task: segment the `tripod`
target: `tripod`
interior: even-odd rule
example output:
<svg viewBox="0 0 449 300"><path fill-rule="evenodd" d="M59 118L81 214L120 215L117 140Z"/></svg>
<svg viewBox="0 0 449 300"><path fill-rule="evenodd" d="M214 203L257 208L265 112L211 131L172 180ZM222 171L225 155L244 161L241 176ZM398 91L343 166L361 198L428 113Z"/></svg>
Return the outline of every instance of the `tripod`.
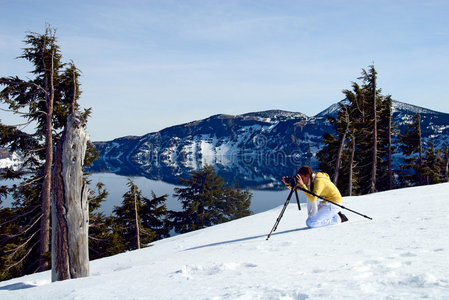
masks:
<svg viewBox="0 0 449 300"><path fill-rule="evenodd" d="M311 195L321 199L339 207L347 210L353 213L357 214L366 218L372 220L372 218L368 216L362 214L358 212L348 208L344 206L334 202L326 199L310 191L299 186L295 187Z"/></svg>
<svg viewBox="0 0 449 300"><path fill-rule="evenodd" d="M334 202L326 199L312 192L297 185L296 184L291 190L289 194L282 210L273 227L271 231L268 235L266 239L267 240L269 239L272 233L276 230L279 223L288 205L293 194L294 191L295 193L298 206L298 209L301 210L298 196L297 191L298 189L330 203L344 209L364 217L368 219L372 220L372 218L368 216L362 214L358 212L348 208L344 206Z"/></svg>
<svg viewBox="0 0 449 300"><path fill-rule="evenodd" d="M301 210L299 199L297 191L297 186L293 186L295 187L292 187L290 192L284 205L282 210L275 223L272 229L268 235L266 239L267 240L268 240L273 232L276 231L278 225L290 201L293 194L294 192L295 194L298 206L298 209Z"/></svg>

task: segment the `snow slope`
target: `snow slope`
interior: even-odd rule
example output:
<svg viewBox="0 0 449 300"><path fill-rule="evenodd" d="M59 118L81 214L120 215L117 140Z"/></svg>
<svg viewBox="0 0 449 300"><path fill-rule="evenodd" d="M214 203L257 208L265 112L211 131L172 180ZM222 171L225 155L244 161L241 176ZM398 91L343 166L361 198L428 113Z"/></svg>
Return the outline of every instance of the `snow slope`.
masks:
<svg viewBox="0 0 449 300"><path fill-rule="evenodd" d="M420 298L439 299L449 299L449 183L404 189L356 197L345 198L344 205L372 217L372 221L348 212L349 222L331 227L316 229L305 229L306 210L299 211L294 200L289 206L277 230L267 242L266 237L277 218L282 207L224 224L158 241L150 247L91 262L91 276L86 278L50 283L50 272L35 274L0 283L0 299L221 299L416 299Z"/></svg>

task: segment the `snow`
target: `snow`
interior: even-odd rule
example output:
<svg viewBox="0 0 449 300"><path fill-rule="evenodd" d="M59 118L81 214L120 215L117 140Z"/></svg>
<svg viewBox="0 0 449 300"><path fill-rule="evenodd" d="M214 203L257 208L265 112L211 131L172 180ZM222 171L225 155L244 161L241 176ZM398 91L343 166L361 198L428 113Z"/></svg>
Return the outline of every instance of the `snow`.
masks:
<svg viewBox="0 0 449 300"><path fill-rule="evenodd" d="M350 221L336 226L313 229L305 229L306 209L299 211L295 200L291 202L279 224L277 231L266 241L266 237L280 213L282 206L268 211L234 221L155 242L151 247L90 262L91 277L51 283L49 271L0 282L0 299L221 299L416 299L420 298L449 299L449 210L448 199L449 183L435 185L402 189L356 197L346 197L343 205L374 218L370 220L345 210Z"/></svg>
<svg viewBox="0 0 449 300"><path fill-rule="evenodd" d="M16 171L19 170L22 165L23 159L23 158L19 153L15 152L8 157L6 157L2 159L0 159L0 169L8 168L9 167Z"/></svg>

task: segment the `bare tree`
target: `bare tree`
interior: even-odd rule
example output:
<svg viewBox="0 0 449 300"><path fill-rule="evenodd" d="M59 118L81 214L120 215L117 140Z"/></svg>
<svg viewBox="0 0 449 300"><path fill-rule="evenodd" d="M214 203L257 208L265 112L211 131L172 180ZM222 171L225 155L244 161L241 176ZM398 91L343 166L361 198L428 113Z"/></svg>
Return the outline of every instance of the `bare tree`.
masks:
<svg viewBox="0 0 449 300"><path fill-rule="evenodd" d="M61 139L58 143L58 146L55 158L53 188L52 219L53 226L52 235L52 281L64 280L74 278L85 277L89 275L88 232L89 221L88 196L88 191L87 184L83 176L83 164L87 146L88 136L84 130L82 118L76 114L71 114L68 119L67 126Z"/></svg>

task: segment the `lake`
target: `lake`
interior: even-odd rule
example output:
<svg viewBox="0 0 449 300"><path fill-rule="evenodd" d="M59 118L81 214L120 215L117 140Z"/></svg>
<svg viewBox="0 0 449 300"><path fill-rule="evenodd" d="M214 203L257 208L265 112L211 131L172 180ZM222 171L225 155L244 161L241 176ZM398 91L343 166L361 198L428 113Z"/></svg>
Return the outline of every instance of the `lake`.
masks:
<svg viewBox="0 0 449 300"><path fill-rule="evenodd" d="M168 194L166 205L167 209L177 211L182 210L181 204L177 198L173 196L175 188L179 186L161 181L153 180L141 176L131 177L123 176L112 173L94 173L90 175L91 182L90 185L93 189L97 182L103 182L109 194L106 201L102 205L102 210L108 215L112 213L114 206L120 205L123 199L122 197L129 189L127 186L128 178L132 179L141 191L143 196L151 199L151 190L158 196ZM252 190L248 190L253 194L250 209L253 213L257 213L269 210L284 204L289 192L288 188L282 191L262 190ZM303 193L298 193L300 201L302 203L306 201ZM294 196L291 201L296 201Z"/></svg>
<svg viewBox="0 0 449 300"><path fill-rule="evenodd" d="M154 180L141 176L123 176L112 173L93 173L88 177L91 181L89 186L93 190L98 182L102 182L109 194L105 201L102 203L101 210L107 215L111 215L114 207L120 205L123 200L122 196L128 191L128 178L132 179L141 191L143 196L148 198L152 198L152 190L157 196L168 195L166 204L167 209L177 211L182 210L181 204L177 198L173 196L175 188L180 186L158 180ZM284 204L290 190L286 189L280 191L276 190L262 190L248 189L253 195L251 202L250 210L254 213L266 211ZM8 207L11 205L11 198L3 200L2 207ZM306 201L303 193L298 193L301 204ZM1 184L13 185L11 181L4 181ZM292 203L297 201L294 196L291 200Z"/></svg>

